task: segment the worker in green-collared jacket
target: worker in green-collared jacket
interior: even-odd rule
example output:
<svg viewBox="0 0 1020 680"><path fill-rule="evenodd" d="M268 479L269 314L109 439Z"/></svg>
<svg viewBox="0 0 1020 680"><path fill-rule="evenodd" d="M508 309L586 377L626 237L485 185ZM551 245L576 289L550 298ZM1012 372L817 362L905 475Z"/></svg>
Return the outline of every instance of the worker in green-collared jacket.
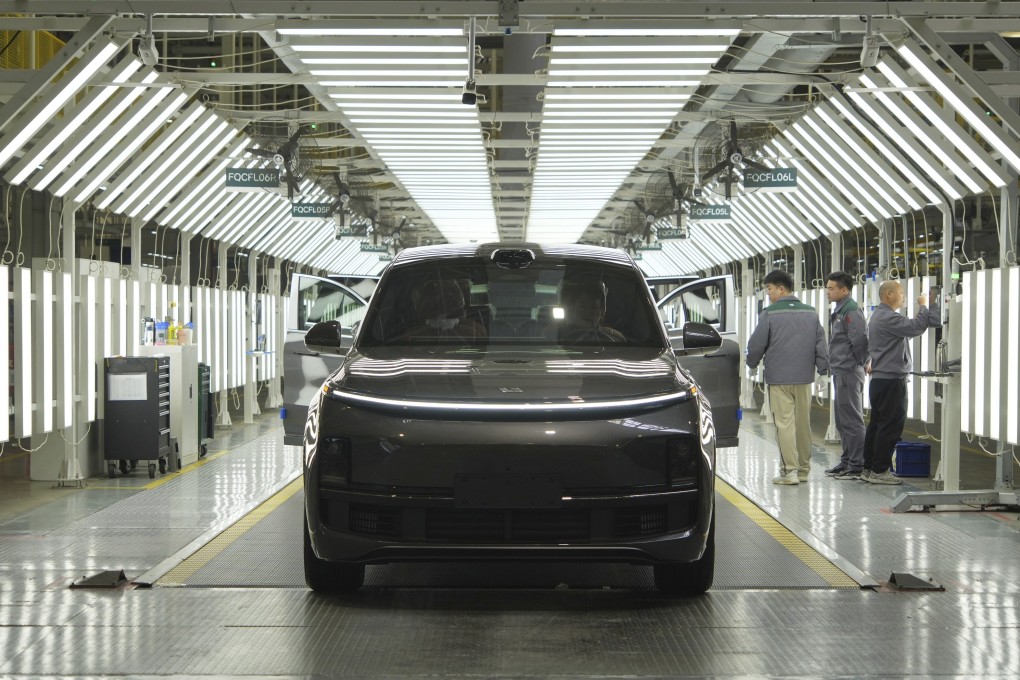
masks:
<svg viewBox="0 0 1020 680"><path fill-rule="evenodd" d="M810 385L816 381L815 371L827 381L829 367L825 336L815 308L802 302L792 294L793 280L787 273L776 270L766 275L764 282L771 304L762 311L757 325L749 339L746 351L746 365L754 370L764 359L764 377L777 430L781 459L781 474L773 479L774 484L795 485L807 481L810 468L811 444L810 414L811 398Z"/></svg>

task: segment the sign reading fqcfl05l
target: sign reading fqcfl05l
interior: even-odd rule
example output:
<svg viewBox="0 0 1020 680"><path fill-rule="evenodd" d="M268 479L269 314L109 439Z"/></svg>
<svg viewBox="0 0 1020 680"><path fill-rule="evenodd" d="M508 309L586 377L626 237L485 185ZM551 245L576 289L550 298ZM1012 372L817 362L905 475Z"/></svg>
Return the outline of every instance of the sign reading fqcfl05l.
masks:
<svg viewBox="0 0 1020 680"><path fill-rule="evenodd" d="M291 213L293 218L302 219L329 218L332 214L333 205L330 203L296 203L292 205Z"/></svg>
<svg viewBox="0 0 1020 680"><path fill-rule="evenodd" d="M690 220L715 220L720 221L731 219L731 206L727 204L692 204L690 207Z"/></svg>
<svg viewBox="0 0 1020 680"><path fill-rule="evenodd" d="M745 172L742 186L746 189L756 189L766 191L789 191L797 188L797 168L777 168L775 169L763 170L751 169Z"/></svg>
<svg viewBox="0 0 1020 680"><path fill-rule="evenodd" d="M268 169L238 168L229 168L225 170L226 188L231 191L259 191L265 189L277 189L280 184L280 170L276 168Z"/></svg>

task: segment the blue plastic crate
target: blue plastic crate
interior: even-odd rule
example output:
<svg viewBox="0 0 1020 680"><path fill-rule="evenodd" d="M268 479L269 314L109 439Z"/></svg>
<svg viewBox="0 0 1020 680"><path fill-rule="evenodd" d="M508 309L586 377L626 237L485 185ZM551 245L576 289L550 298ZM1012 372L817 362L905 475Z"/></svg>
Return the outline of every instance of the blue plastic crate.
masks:
<svg viewBox="0 0 1020 680"><path fill-rule="evenodd" d="M930 444L919 442L908 442L902 441L897 443L893 457L891 470L894 475L901 477L930 477Z"/></svg>

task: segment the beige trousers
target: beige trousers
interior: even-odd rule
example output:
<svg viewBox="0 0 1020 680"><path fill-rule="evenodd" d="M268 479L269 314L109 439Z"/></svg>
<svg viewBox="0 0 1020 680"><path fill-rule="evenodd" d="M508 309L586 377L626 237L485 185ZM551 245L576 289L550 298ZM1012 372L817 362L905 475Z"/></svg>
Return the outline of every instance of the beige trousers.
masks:
<svg viewBox="0 0 1020 680"><path fill-rule="evenodd" d="M811 444L810 413L811 401L810 384L791 384L787 385L769 385L770 404L777 429L778 440L782 461L782 469L784 473L795 469L801 477L806 476L810 468Z"/></svg>

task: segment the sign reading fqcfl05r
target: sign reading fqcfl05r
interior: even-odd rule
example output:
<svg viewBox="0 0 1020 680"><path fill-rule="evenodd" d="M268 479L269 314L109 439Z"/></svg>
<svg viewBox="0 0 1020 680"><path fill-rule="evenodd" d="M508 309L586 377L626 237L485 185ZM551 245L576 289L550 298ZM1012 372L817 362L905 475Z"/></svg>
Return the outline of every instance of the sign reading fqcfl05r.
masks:
<svg viewBox="0 0 1020 680"><path fill-rule="evenodd" d="M302 219L327 218L331 216L333 205L330 203L296 203L292 205L291 213L293 218Z"/></svg>
<svg viewBox="0 0 1020 680"><path fill-rule="evenodd" d="M729 220L731 217L731 206L727 204L692 204L690 207L690 220Z"/></svg>
<svg viewBox="0 0 1020 680"><path fill-rule="evenodd" d="M229 168L225 170L226 188L233 191L256 191L269 188L274 189L280 186L280 170L275 168L271 169Z"/></svg>
<svg viewBox="0 0 1020 680"><path fill-rule="evenodd" d="M745 189L757 189L767 191L785 191L795 189L797 185L797 168L777 168L768 170L749 170L744 174L743 185Z"/></svg>

